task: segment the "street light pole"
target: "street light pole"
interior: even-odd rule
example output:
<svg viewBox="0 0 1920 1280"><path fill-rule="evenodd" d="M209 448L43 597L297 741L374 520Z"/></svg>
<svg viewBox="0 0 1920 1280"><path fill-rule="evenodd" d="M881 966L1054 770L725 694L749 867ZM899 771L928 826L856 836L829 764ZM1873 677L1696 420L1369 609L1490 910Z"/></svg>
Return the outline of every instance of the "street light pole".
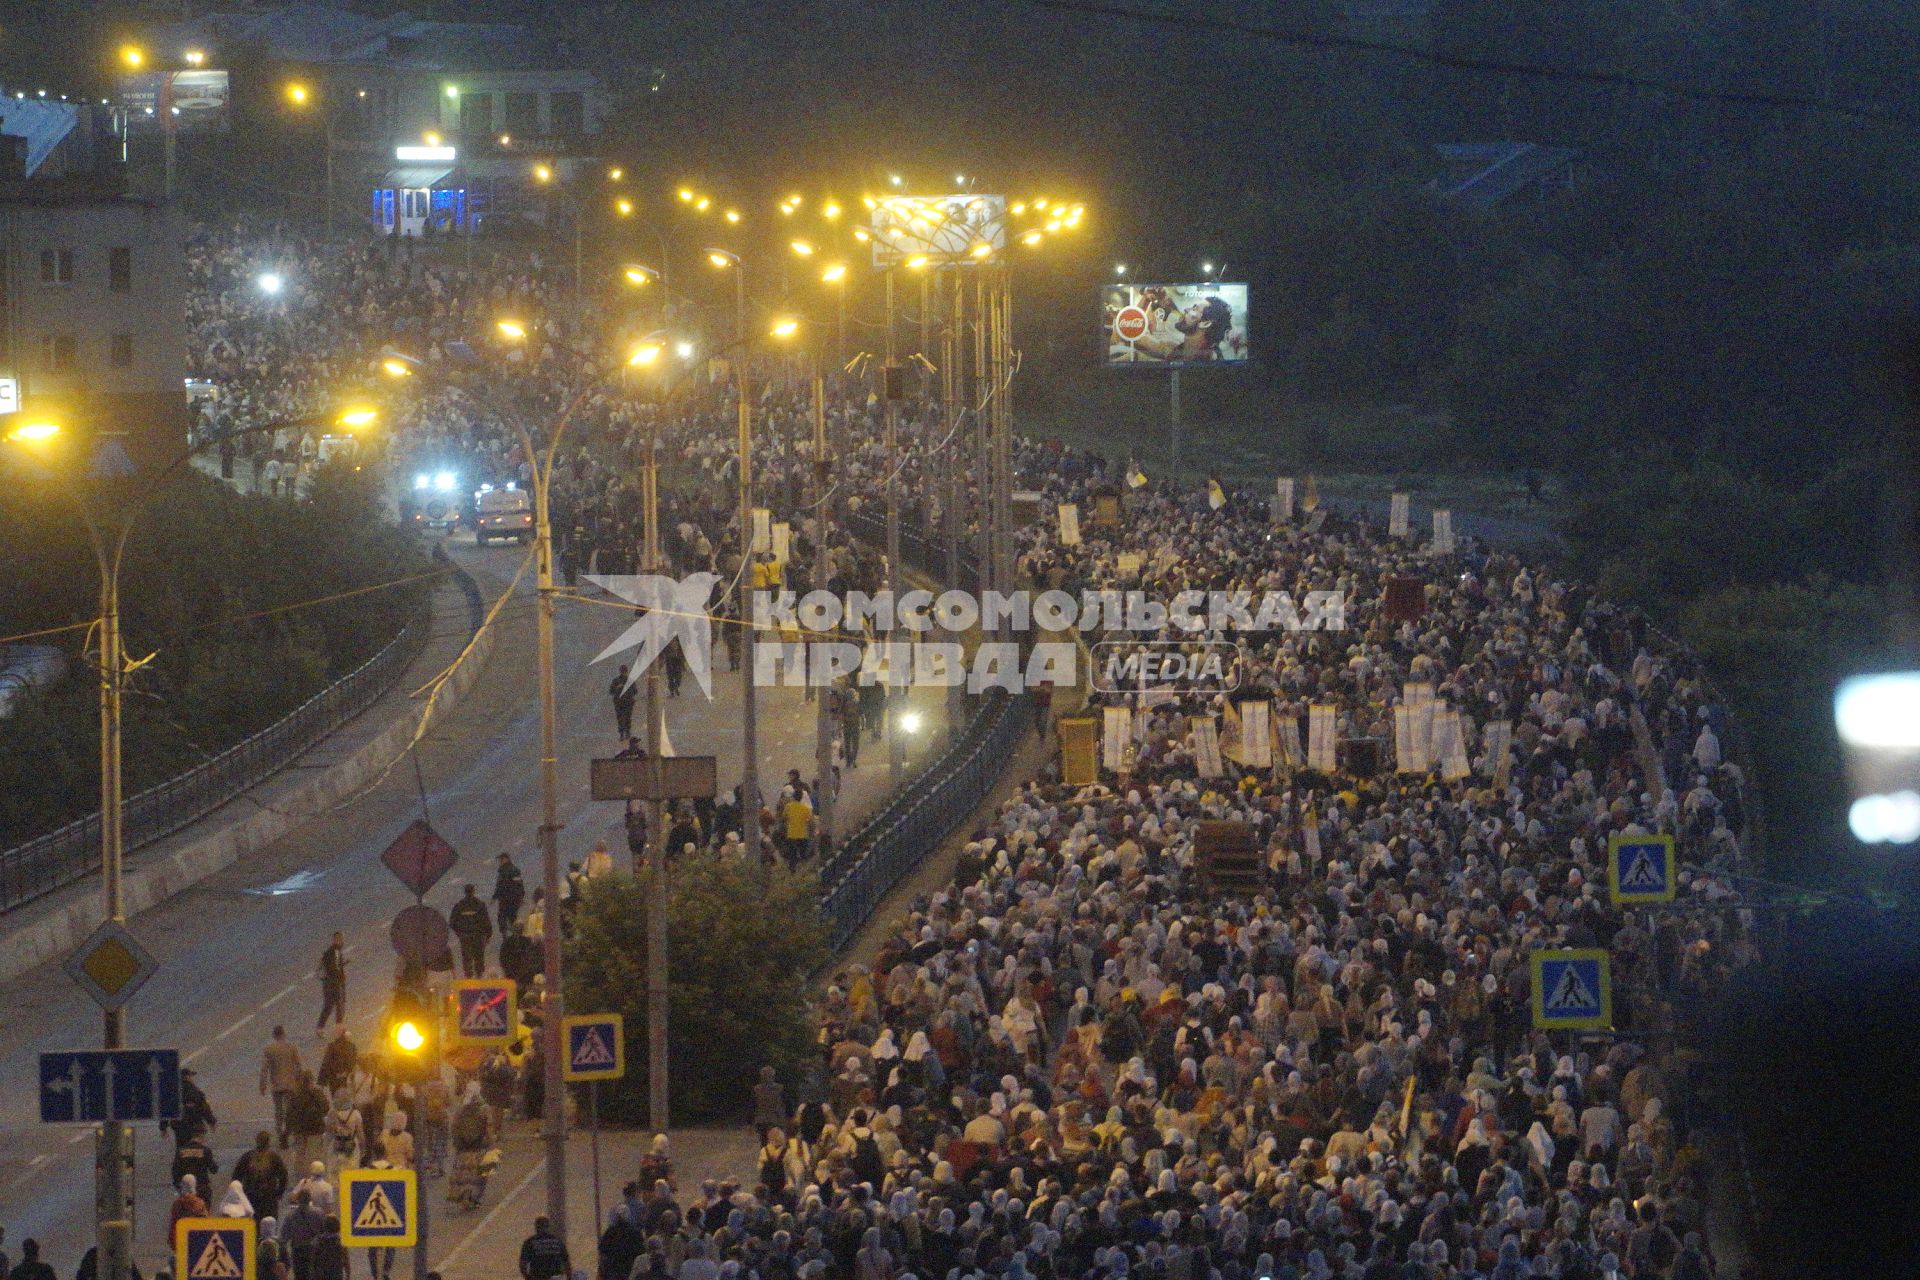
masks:
<svg viewBox="0 0 1920 1280"><path fill-rule="evenodd" d="M886 585L896 611L900 597L900 532L898 475L900 467L897 433L899 374L895 364L895 267L889 266L885 274L885 326L883 407L884 411L885 495ZM888 708L883 727L888 745L890 788L899 789L904 768L904 740L895 723L897 716L893 704L896 696L890 655L887 668L889 675L883 704ZM891 629L886 637L889 643L894 639Z"/></svg>
<svg viewBox="0 0 1920 1280"><path fill-rule="evenodd" d="M537 594L537 656L541 722L541 823L538 834L545 904L542 934L545 993L541 1011L545 1086L542 1133L545 1145L548 1216L557 1235L566 1239L566 1134L565 1130L562 1019L564 1011L562 964L557 796L556 698L554 663L554 591L550 505L550 469L543 466L524 425L520 431L530 467L535 510L535 555Z"/></svg>
<svg viewBox="0 0 1920 1280"><path fill-rule="evenodd" d="M115 924L125 924L123 876L123 781L122 758L123 694L127 670L121 626L120 578L131 533L141 513L166 481L206 445L313 422L309 417L257 425L198 442L156 471L139 492L121 497L114 505L121 519L111 547L84 494L75 486L72 494L94 552L100 581L98 598L100 635L99 718L101 862L105 917ZM99 1280L125 1280L131 1273L132 1230L131 1197L132 1130L124 1121L103 1121L96 1144L96 1235ZM103 1049L125 1048L125 1015L123 1007L104 1012ZM130 475L133 467L116 440L117 456L101 455L95 468L104 474ZM342 424L353 430L372 421L373 413L343 415ZM54 425L42 438L60 434L63 429ZM17 434L0 438L8 442L23 438Z"/></svg>
<svg viewBox="0 0 1920 1280"><path fill-rule="evenodd" d="M117 556L110 562L96 534L94 539L100 574L101 650L100 684L102 868L108 919L124 924L121 742L124 659L120 628L119 565ZM124 1121L110 1120L102 1125L97 1156L101 1197L98 1236L101 1280L124 1280L131 1271L132 1229L128 1167L131 1155L131 1129ZM124 1009L117 1008L104 1012L103 1048L110 1050L124 1048Z"/></svg>
<svg viewBox="0 0 1920 1280"><path fill-rule="evenodd" d="M828 501L828 464L826 450L825 384L816 356L812 384L813 418L813 486L817 525L815 590L826 590L831 568L829 542L831 511ZM831 685L821 685L816 692L816 765L818 788L813 854L823 856L833 843L833 816L837 787L833 769L833 744L834 722Z"/></svg>
<svg viewBox="0 0 1920 1280"><path fill-rule="evenodd" d="M749 862L758 862L761 842L757 747L757 702L754 681L758 634L753 624L754 560L751 412L745 361L746 331L744 267L738 256L730 256L735 275L736 311L736 345L741 349L734 358L738 422L738 498L742 563L738 587L740 610L738 624L744 628L744 665L742 687L743 773L741 788L741 821L743 842Z"/></svg>
<svg viewBox="0 0 1920 1280"><path fill-rule="evenodd" d="M667 840L661 757L664 739L664 711L659 694L659 662L647 667L647 750L651 781L647 833L649 878L646 913L649 1086L649 1126L655 1133L666 1133L670 1126L668 1040L669 1022ZM644 562L648 574L663 575L659 528L657 444L660 424L656 414L648 431L642 481Z"/></svg>

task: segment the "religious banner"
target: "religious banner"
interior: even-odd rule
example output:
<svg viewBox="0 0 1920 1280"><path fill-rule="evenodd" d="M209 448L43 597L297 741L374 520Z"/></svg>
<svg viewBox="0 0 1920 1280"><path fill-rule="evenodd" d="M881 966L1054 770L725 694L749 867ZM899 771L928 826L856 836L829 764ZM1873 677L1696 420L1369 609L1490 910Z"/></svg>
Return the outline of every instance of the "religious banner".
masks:
<svg viewBox="0 0 1920 1280"><path fill-rule="evenodd" d="M1415 740L1414 727L1416 709L1404 704L1393 707L1395 759L1395 771L1401 773L1425 773L1429 767L1428 761Z"/></svg>
<svg viewBox="0 0 1920 1280"><path fill-rule="evenodd" d="M787 565L790 559L791 539L792 533L790 524L786 522L777 522L772 525L771 534L771 551L775 562L783 567Z"/></svg>
<svg viewBox="0 0 1920 1280"><path fill-rule="evenodd" d="M751 510L752 522L752 548L755 553L766 552L772 550L771 511L766 508L756 507Z"/></svg>
<svg viewBox="0 0 1920 1280"><path fill-rule="evenodd" d="M1302 768L1306 762L1300 741L1298 717L1290 712L1274 717L1272 738L1277 766L1290 770Z"/></svg>
<svg viewBox="0 0 1920 1280"><path fill-rule="evenodd" d="M1491 762L1492 785L1497 792L1505 792L1509 784L1512 734L1512 725L1510 721L1491 721L1485 728L1485 741L1487 756Z"/></svg>
<svg viewBox="0 0 1920 1280"><path fill-rule="evenodd" d="M1056 723L1061 753L1062 781L1069 786L1082 786L1098 781L1098 742L1096 734L1096 721L1089 717L1062 717Z"/></svg>
<svg viewBox="0 0 1920 1280"><path fill-rule="evenodd" d="M1410 530L1410 520L1409 495L1405 493L1392 493L1390 501L1389 536L1395 538L1405 538Z"/></svg>
<svg viewBox="0 0 1920 1280"><path fill-rule="evenodd" d="M1217 725L1211 715L1194 718L1191 735L1196 768L1199 777L1209 779L1221 777L1224 771Z"/></svg>
<svg viewBox="0 0 1920 1280"><path fill-rule="evenodd" d="M1141 570L1142 562L1140 554L1136 552L1124 552L1117 555L1115 563L1118 575L1125 581L1132 581L1138 578Z"/></svg>
<svg viewBox="0 0 1920 1280"><path fill-rule="evenodd" d="M1273 767L1272 740L1270 726L1272 708L1270 701L1247 701L1239 705L1240 730L1239 739L1241 762L1248 767L1266 769Z"/></svg>
<svg viewBox="0 0 1920 1280"><path fill-rule="evenodd" d="M1433 514L1433 537L1432 548L1435 554L1446 555L1451 554L1456 550L1450 509L1434 509Z"/></svg>
<svg viewBox="0 0 1920 1280"><path fill-rule="evenodd" d="M1290 477L1281 477L1276 480L1276 491L1275 498L1277 505L1276 523L1286 523L1292 520L1294 505L1294 480Z"/></svg>
<svg viewBox="0 0 1920 1280"><path fill-rule="evenodd" d="M1120 772L1131 763L1133 720L1131 709L1124 705L1103 707L1103 729L1101 759L1102 767Z"/></svg>
<svg viewBox="0 0 1920 1280"><path fill-rule="evenodd" d="M1451 781L1469 776L1471 770L1466 751L1463 728L1459 711L1442 706L1434 713L1431 746L1434 757L1438 762L1443 779Z"/></svg>
<svg viewBox="0 0 1920 1280"><path fill-rule="evenodd" d="M1307 750L1307 767L1316 771L1330 774L1336 771L1336 709L1333 705L1315 704L1309 707L1309 724Z"/></svg>
<svg viewBox="0 0 1920 1280"><path fill-rule="evenodd" d="M1082 541L1078 505L1071 503L1063 503L1057 505L1060 544L1064 546L1079 546Z"/></svg>

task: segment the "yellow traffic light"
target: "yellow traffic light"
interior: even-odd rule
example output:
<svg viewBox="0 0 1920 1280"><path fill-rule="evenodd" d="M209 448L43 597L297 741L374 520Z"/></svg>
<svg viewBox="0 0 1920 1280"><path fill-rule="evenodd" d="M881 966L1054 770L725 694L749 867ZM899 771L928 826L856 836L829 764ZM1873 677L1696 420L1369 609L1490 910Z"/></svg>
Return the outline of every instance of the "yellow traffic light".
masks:
<svg viewBox="0 0 1920 1280"><path fill-rule="evenodd" d="M60 435L63 429L60 424L48 421L32 421L13 428L5 434L4 439L10 442L31 444L44 442Z"/></svg>

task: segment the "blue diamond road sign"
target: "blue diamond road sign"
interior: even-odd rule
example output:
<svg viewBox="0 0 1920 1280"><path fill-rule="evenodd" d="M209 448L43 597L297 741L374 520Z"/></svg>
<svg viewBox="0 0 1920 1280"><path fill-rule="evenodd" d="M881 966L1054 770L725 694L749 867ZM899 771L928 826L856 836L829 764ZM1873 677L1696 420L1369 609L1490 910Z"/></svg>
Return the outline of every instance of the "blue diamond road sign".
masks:
<svg viewBox="0 0 1920 1280"><path fill-rule="evenodd" d="M176 1049L142 1049L134 1050L60 1052L40 1054L40 1111L42 1123L89 1123L103 1121L175 1120L181 1116L180 1065Z"/></svg>

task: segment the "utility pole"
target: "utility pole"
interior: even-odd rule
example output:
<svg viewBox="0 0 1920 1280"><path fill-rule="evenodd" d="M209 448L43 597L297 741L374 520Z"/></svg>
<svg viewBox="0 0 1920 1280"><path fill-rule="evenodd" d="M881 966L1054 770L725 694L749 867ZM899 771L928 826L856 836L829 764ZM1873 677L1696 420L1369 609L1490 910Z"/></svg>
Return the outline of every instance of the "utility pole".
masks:
<svg viewBox="0 0 1920 1280"><path fill-rule="evenodd" d="M817 521L815 590L825 590L831 573L829 538L831 511L826 499L828 487L826 432L825 383L816 358L812 382L813 420L813 497ZM832 845L834 808L837 788L833 767L834 718L832 685L822 685L816 691L816 768L818 779L814 856L823 856Z"/></svg>
<svg viewBox="0 0 1920 1280"><path fill-rule="evenodd" d="M547 1214L556 1233L565 1240L567 1227L566 1151L561 922L561 880L558 847L557 772L554 648L555 589L552 568L552 540L549 493L551 452L544 468L529 436L523 436L531 466L535 509L535 553L538 597L537 626L538 681L541 706L541 782L542 820L539 830L544 902L542 939L545 994L542 1004L545 1090L542 1131L546 1150Z"/></svg>
<svg viewBox="0 0 1920 1280"><path fill-rule="evenodd" d="M975 279L975 300L973 324L973 357L971 371L973 418L973 467L979 523L976 541L977 588L982 594L1000 585L993 579L992 558L992 529L993 511L988 416L991 411L992 384L987 364L987 272L983 269Z"/></svg>
<svg viewBox="0 0 1920 1280"><path fill-rule="evenodd" d="M661 756L664 738L663 708L659 693L659 662L650 662L646 670L648 767L651 778L647 833L649 877L646 918L649 1085L649 1127L658 1134L670 1131L668 1040L669 1024L667 839ZM657 451L659 423L657 414L648 429L642 482L644 562L648 574L665 574L660 550Z"/></svg>
<svg viewBox="0 0 1920 1280"><path fill-rule="evenodd" d="M735 262L737 330L736 341L741 348L734 357L738 407L738 489L740 536L743 563L739 580L740 618L737 624L743 627L744 668L742 686L743 770L741 816L743 842L749 861L757 864L760 852L760 795L757 772L757 720L755 668L758 635L753 619L754 559L751 415L745 344L744 268Z"/></svg>
<svg viewBox="0 0 1920 1280"><path fill-rule="evenodd" d="M101 730L101 843L106 916L117 924L125 921L122 873L122 784L121 729L124 659L120 620L118 556L112 562L101 556L100 610L101 614L100 722ZM98 1238L101 1280L123 1280L130 1275L132 1242L130 1167L132 1159L132 1132L125 1122L110 1120L102 1123L96 1157L99 1194ZM124 1048L124 1010L116 1008L104 1013L103 1048L110 1050Z"/></svg>
<svg viewBox="0 0 1920 1280"><path fill-rule="evenodd" d="M896 366L895 327L895 267L889 265L885 277L885 334L883 388L885 465L887 469L885 486L887 589L896 611L900 597L899 447L897 434L898 394L903 390L901 374ZM904 770L904 741L896 723L894 675L890 662L884 704L887 708L883 729L888 743L890 787L898 790ZM896 638L892 628L885 637L889 644Z"/></svg>

